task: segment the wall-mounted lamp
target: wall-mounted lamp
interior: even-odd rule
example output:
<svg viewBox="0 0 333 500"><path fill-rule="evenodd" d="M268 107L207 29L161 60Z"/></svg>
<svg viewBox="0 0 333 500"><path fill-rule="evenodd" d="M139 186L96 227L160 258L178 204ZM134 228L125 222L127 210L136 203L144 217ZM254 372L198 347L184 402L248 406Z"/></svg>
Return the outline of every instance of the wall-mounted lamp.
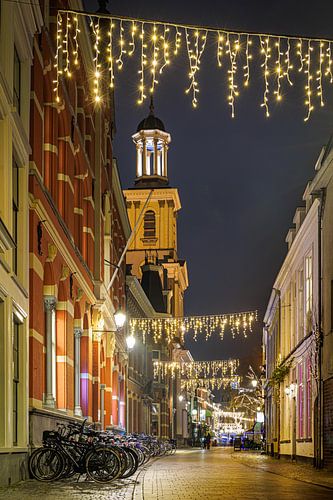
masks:
<svg viewBox="0 0 333 500"><path fill-rule="evenodd" d="M128 350L129 350L133 349L136 341L135 337L132 335L126 337L126 343Z"/></svg>
<svg viewBox="0 0 333 500"><path fill-rule="evenodd" d="M119 329L123 327L125 323L126 319L126 317L125 313L122 312L120 308L114 315L114 317L117 329Z"/></svg>

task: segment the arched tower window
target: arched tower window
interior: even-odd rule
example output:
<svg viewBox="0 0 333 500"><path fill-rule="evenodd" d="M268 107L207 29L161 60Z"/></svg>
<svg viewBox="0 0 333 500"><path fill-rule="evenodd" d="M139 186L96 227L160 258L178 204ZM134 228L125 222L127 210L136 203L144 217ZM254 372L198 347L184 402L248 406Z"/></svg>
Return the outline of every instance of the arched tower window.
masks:
<svg viewBox="0 0 333 500"><path fill-rule="evenodd" d="M151 210L147 210L145 214L144 219L144 238L155 238L156 234L156 221L155 212Z"/></svg>

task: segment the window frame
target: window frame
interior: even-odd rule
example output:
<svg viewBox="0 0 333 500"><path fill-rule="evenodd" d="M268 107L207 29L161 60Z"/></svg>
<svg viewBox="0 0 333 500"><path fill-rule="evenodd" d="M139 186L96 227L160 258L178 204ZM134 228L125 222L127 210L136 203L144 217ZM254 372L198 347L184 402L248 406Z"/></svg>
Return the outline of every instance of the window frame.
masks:
<svg viewBox="0 0 333 500"><path fill-rule="evenodd" d="M20 168L14 156L13 155L12 162L12 238L15 243L15 247L13 247L13 257L12 268L15 275L18 275L18 238L19 230L18 232L19 216L20 194L20 190L19 186L20 182Z"/></svg>
<svg viewBox="0 0 333 500"><path fill-rule="evenodd" d="M146 239L152 239L156 238L156 213L152 210L148 210L145 212L143 225L144 237Z"/></svg>
<svg viewBox="0 0 333 500"><path fill-rule="evenodd" d="M13 428L12 426L13 434L12 438L13 446L17 446L19 441L19 396L20 386L19 388L20 380L20 330L22 323L15 313L13 313L12 326L13 329L12 334L12 379L13 385L12 398Z"/></svg>

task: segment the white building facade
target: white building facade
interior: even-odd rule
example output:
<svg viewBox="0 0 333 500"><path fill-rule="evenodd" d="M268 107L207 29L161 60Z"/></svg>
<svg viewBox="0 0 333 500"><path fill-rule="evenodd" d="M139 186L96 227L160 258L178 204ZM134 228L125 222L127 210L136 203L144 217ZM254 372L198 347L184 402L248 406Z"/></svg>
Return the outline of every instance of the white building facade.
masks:
<svg viewBox="0 0 333 500"><path fill-rule="evenodd" d="M297 209L294 220L295 227L289 230L286 240L289 246L288 253L275 281L264 320L265 325L263 337L264 362L266 366L265 405L267 449L272 454L289 456L310 461L318 467L333 468L333 285L333 137L323 148L315 165L315 178L307 185L303 198L305 206Z"/></svg>
<svg viewBox="0 0 333 500"><path fill-rule="evenodd" d="M318 199L307 209L298 207L294 219L295 227L289 230L286 240L290 248L275 281L264 320L265 325L263 343L267 377L266 390L266 440L268 451L273 455L281 455L313 461L315 456L315 408L318 392L317 375L316 336L318 321ZM279 375L279 371L284 372L284 376Z"/></svg>
<svg viewBox="0 0 333 500"><path fill-rule="evenodd" d="M29 143L30 85L33 37L41 29L42 17L38 2L1 2L0 49L0 249L0 444L0 484L10 484L24 478L26 474L26 463L29 440L28 429L28 347L29 333L28 324L29 302L28 294L29 286L28 208L28 177L30 148Z"/></svg>

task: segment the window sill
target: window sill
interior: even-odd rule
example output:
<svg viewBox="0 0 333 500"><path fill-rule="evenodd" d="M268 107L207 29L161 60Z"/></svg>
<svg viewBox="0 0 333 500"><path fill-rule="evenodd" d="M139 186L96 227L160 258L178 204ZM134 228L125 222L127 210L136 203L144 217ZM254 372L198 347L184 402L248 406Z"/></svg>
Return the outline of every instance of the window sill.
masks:
<svg viewBox="0 0 333 500"><path fill-rule="evenodd" d="M157 241L157 238L141 238L142 243L145 245L156 245Z"/></svg>

